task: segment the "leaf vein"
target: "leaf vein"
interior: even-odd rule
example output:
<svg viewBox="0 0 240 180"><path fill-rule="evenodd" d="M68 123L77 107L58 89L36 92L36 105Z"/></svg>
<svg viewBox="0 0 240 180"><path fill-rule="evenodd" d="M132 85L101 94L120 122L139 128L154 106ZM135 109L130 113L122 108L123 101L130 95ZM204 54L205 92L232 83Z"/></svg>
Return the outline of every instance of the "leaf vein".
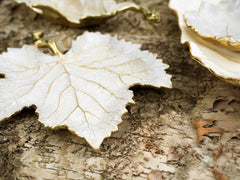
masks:
<svg viewBox="0 0 240 180"><path fill-rule="evenodd" d="M86 79L80 76L75 74L71 74L71 75L79 78L86 81L87 82L92 83L97 85L101 88L107 91L108 92L117 99L121 99L124 100L124 98L119 97L108 89L100 84L94 81Z"/></svg>
<svg viewBox="0 0 240 180"><path fill-rule="evenodd" d="M42 117L45 119L49 118L49 117L57 111L60 105L61 98L63 93L69 88L72 87L70 85L68 86L62 90L60 94L59 95L58 100L58 104L54 111L48 116L46 117Z"/></svg>
<svg viewBox="0 0 240 180"><path fill-rule="evenodd" d="M56 77L51 83L48 89L47 94L42 104L44 105L45 104L50 92L53 85L56 81L58 79L64 75L65 74L67 73L62 73L62 74Z"/></svg>
<svg viewBox="0 0 240 180"><path fill-rule="evenodd" d="M106 113L109 113L97 100L92 96L86 92L82 90L74 88L76 91L81 92L86 95L88 96L96 102Z"/></svg>

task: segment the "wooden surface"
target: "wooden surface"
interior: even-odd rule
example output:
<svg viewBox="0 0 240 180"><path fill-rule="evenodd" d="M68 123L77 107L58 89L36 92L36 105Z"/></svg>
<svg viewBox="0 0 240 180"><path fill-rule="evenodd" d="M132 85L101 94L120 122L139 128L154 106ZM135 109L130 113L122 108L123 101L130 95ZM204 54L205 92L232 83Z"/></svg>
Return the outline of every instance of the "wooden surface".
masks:
<svg viewBox="0 0 240 180"><path fill-rule="evenodd" d="M82 29L65 27L60 25L55 25L33 12L23 5L19 5L10 0L0 0L0 53L6 51L8 47L20 47L24 44L33 44L31 32L35 30L44 32L47 38L55 40L61 51L66 52L71 46L71 41L86 31L99 31L104 34L118 35L120 39L125 39L134 43L140 43L143 49L155 53L166 63L170 65L167 72L172 75L173 89L157 89L138 87L133 87L135 104L127 106L129 112L122 116L123 122L119 127L119 131L109 138L105 139L99 151L95 151L82 139L65 130L53 130L46 128L38 122L38 117L33 108L26 108L16 115L0 124L0 179L105 179L132 179L136 180L147 179L203 179L207 180L215 179L214 168L232 179L239 179L240 175L240 89L220 81L197 63L190 58L188 47L180 44L180 33L177 23L177 18L168 11L168 0L137 0L133 2L161 11L163 21L159 24L153 24L146 21L141 14L134 12L128 12L111 19L105 23L94 27ZM196 116L216 120L213 127L219 127L224 129L224 133L219 138L218 134L207 136L203 144L197 142L196 129L192 127L192 121ZM218 159L215 159L215 151L221 144L223 148ZM45 48L43 52L50 53Z"/></svg>

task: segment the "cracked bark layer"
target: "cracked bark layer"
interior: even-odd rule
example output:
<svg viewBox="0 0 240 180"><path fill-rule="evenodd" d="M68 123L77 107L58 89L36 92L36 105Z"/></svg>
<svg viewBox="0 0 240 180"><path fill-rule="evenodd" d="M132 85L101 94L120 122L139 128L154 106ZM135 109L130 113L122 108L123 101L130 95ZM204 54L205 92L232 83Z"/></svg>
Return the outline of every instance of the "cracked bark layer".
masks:
<svg viewBox="0 0 240 180"><path fill-rule="evenodd" d="M226 175L231 179L237 179L240 175L240 171L237 166L240 162L240 145L239 114L240 110L239 103L240 89L220 81L189 57L188 47L180 44L180 34L177 23L177 18L167 10L168 0L156 1L136 0L135 3L145 5L150 8L160 10L162 14L162 22L158 24L152 24L144 20L143 16L134 12L127 12L110 20L106 24L85 29L69 28L51 23L22 5L17 4L9 0L1 0L0 5L0 52L5 51L7 47L20 47L24 44L34 44L30 33L34 30L39 30L44 32L47 38L55 40L62 52L66 52L70 47L71 41L86 30L91 31L98 31L102 33L117 34L128 41L142 44L142 49L155 53L167 63L171 66L166 72L173 75L173 89L157 89L133 87L135 104L128 107L128 113L122 116L123 122L117 133L105 140L99 151L93 151L84 140L73 135L65 130L50 130L42 126L37 120L37 116L33 110L26 109L0 125L0 134L1 138L0 145L1 168L0 177L7 179L36 179L40 178L53 179L146 179L153 169L164 179L190 179L196 177L200 179L215 179L214 169ZM198 144L196 130L192 126L191 122L194 117L210 118L216 120L216 126L226 129L221 137L207 137L203 144ZM215 160L215 151L221 144L223 145L221 155ZM166 162L169 151L177 156L176 160ZM50 53L48 49L42 49L45 53ZM170 148L174 149L173 153Z"/></svg>

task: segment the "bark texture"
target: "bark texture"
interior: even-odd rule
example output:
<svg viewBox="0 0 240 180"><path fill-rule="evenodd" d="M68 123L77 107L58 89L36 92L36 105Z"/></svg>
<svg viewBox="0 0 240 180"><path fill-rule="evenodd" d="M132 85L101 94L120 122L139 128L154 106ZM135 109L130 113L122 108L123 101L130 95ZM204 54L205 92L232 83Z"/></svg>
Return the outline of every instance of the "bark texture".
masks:
<svg viewBox="0 0 240 180"><path fill-rule="evenodd" d="M26 108L11 118L2 122L0 126L0 179L80 179L131 179L135 180L150 179L198 179L213 180L220 177L226 177L237 180L240 176L240 89L220 81L207 70L190 58L188 47L180 44L180 33L175 15L169 13L167 0L135 0L134 2L160 11L162 15L162 22L158 24L150 23L144 19L142 15L135 12L128 12L113 18L98 26L83 29L67 27L53 24L39 15L33 12L24 5L20 5L10 0L0 0L0 53L4 52L9 47L20 47L24 44L33 44L33 39L30 33L35 30L44 32L46 38L55 40L61 51L65 52L70 48L72 40L86 31L106 33L118 36L134 43L142 43L142 49L155 53L166 63L170 65L167 72L172 75L173 89L154 89L146 87L133 87L135 104L127 106L129 112L122 116L123 122L119 127L119 131L109 138L105 139L99 151L95 151L82 139L65 130L53 130L46 128L38 122L38 117L33 108ZM198 143L197 132L196 128L192 127L192 120L197 117L214 120L207 128L219 127L224 129L224 133L208 133L202 143ZM47 53L47 49L42 50Z"/></svg>

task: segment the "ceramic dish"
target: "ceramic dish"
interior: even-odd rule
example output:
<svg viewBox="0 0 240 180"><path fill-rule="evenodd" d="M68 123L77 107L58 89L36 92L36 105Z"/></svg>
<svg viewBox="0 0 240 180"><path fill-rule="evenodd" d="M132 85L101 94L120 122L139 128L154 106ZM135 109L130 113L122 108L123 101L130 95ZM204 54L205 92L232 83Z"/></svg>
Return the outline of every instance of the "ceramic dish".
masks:
<svg viewBox="0 0 240 180"><path fill-rule="evenodd" d="M217 43L233 50L240 52L240 33L239 29L240 25L240 0L229 0L227 1L222 1L218 4L212 4L208 2L202 3L199 9L199 11L195 11L189 12L184 15L185 22L188 27L189 28L202 37L207 40L211 40L212 42Z"/></svg>
<svg viewBox="0 0 240 180"><path fill-rule="evenodd" d="M181 43L188 43L192 57L203 66L207 68L211 72L221 79L230 83L240 86L240 53L229 49L225 47L211 42L205 39L193 32L191 28L188 28L184 21L184 17L187 13L195 11L196 13L200 8L203 3L210 2L206 0L194 0L196 1L188 0L170 0L169 7L178 17L178 21L181 32ZM216 8L220 7L221 0L212 0L211 2L212 6L216 7ZM240 27L237 28L240 29Z"/></svg>
<svg viewBox="0 0 240 180"><path fill-rule="evenodd" d="M138 11L143 13L147 19L155 21L160 23L160 14L154 11L152 12L146 8L136 5L138 4L128 2L122 3L117 3L113 0L68 0L70 1L64 0L14 0L17 2L26 4L30 8L36 12L53 21L53 22L65 25L72 27L84 27L99 24L116 15L127 10L131 10Z"/></svg>
<svg viewBox="0 0 240 180"><path fill-rule="evenodd" d="M119 40L117 36L103 35L98 32L93 33L87 32L72 41L72 46L67 53L63 54L58 50L56 44L51 40L44 40L42 32L35 32L33 35L36 40L35 45L23 45L22 48L8 48L6 52L0 54L0 72L6 76L0 79L0 122L7 119L17 112L21 111L25 107L35 106L39 121L46 127L54 129L64 128L76 135L85 139L95 150L99 149L101 144L106 137L110 137L112 132L118 131L118 126L122 121L122 115L127 112L126 105L134 103L133 98L133 91L128 89L136 85L158 87L172 88L171 75L167 74L165 70L169 65L165 64L153 54L147 51L141 51L141 44L133 44L124 40ZM38 50L37 46L40 47L49 47L56 56L45 54Z"/></svg>

